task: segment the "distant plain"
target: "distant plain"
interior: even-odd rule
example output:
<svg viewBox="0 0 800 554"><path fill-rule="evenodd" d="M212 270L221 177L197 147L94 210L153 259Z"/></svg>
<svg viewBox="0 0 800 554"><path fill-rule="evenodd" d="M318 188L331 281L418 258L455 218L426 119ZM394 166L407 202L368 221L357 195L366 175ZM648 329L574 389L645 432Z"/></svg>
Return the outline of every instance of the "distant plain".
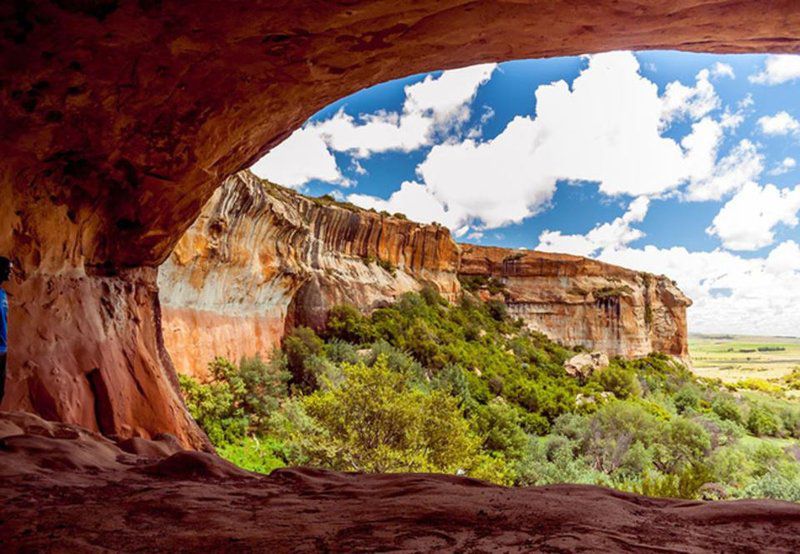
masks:
<svg viewBox="0 0 800 554"><path fill-rule="evenodd" d="M727 383L734 383L753 378L777 383L794 369L800 367L800 337L779 337L732 335L693 335L689 339L689 349L694 371L698 376L719 379Z"/></svg>

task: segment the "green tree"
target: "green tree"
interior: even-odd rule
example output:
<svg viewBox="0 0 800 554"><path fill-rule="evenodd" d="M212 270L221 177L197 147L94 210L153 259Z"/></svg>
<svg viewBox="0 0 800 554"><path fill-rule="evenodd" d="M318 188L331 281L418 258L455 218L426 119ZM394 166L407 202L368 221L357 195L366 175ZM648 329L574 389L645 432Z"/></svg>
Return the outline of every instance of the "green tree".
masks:
<svg viewBox="0 0 800 554"><path fill-rule="evenodd" d="M340 386L327 391L319 391L305 398L303 403L307 413L317 421L323 431L322 438L328 442L327 459L311 461L336 469L374 472L429 471L453 473L460 469L467 470L475 466L477 460L478 440L470 431L468 423L463 417L456 399L438 391L427 393L410 387L406 376L389 370L385 360L381 356L371 368L362 363L343 365L344 380Z"/></svg>
<svg viewBox="0 0 800 554"><path fill-rule="evenodd" d="M369 319L364 316L356 307L348 304L334 306L329 312L324 335L328 338L337 338L344 341L359 344L370 342L376 339L376 333Z"/></svg>
<svg viewBox="0 0 800 554"><path fill-rule="evenodd" d="M286 355L287 367L292 376L292 383L305 392L310 392L318 388L319 384L317 376L308 360L314 356L319 356L323 354L324 342L313 330L307 327L297 327L286 336L283 343L283 348Z"/></svg>

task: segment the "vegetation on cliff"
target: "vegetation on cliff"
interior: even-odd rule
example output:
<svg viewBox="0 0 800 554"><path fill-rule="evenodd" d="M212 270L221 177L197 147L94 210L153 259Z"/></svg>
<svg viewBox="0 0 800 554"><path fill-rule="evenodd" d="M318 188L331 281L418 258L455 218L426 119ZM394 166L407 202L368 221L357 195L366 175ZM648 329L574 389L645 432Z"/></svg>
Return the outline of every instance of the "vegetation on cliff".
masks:
<svg viewBox="0 0 800 554"><path fill-rule="evenodd" d="M432 288L403 295L396 303L365 316L349 305L333 308L323 337L304 327L295 329L269 362L247 358L236 366L220 358L211 363L211 379L204 384L183 376L181 381L190 410L225 457L248 469L267 472L282 465L311 465L342 470L393 472L416 471L463 474L507 485L538 485L563 482L594 483L647 494L691 498L766 497L800 501L800 445L800 407L763 392L733 393L719 381L701 380L671 358L655 354L635 361L612 360L610 366L581 382L567 375L562 364L575 353L510 320L501 301L482 302L466 292L457 306L446 303Z"/></svg>

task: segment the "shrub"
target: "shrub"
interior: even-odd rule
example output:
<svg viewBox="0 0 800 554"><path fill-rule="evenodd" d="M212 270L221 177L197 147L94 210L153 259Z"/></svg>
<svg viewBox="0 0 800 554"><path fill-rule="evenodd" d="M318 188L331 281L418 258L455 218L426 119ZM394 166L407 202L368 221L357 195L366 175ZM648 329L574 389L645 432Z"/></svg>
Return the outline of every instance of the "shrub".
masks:
<svg viewBox="0 0 800 554"><path fill-rule="evenodd" d="M310 392L318 388L319 384L316 374L307 366L306 361L313 356L318 356L323 353L324 343L311 328L304 327L296 327L284 339L283 348L286 355L287 367L292 376L292 383L305 392Z"/></svg>
<svg viewBox="0 0 800 554"><path fill-rule="evenodd" d="M755 378L749 378L738 381L735 385L737 388L753 390L768 393L777 393L782 391L780 386L769 382L763 379Z"/></svg>
<svg viewBox="0 0 800 554"><path fill-rule="evenodd" d="M428 394L410 388L406 377L388 369L385 358L379 358L371 368L361 363L353 365L345 364L343 370L345 378L341 386L326 392L318 391L304 399L303 404L308 414L316 420L324 432L319 438L330 446L324 451L328 459L316 460L333 469L377 472L416 471L435 471L451 473L471 467L475 463L478 441L470 431L468 423L463 417L455 399L435 390Z"/></svg>
<svg viewBox="0 0 800 554"><path fill-rule="evenodd" d="M233 393L230 384L224 381L220 382L201 383L193 378L185 375L179 375L179 381L187 408L194 419L204 430L213 444L220 445L239 442L246 435L248 424L248 420L245 413L235 405Z"/></svg>
<svg viewBox="0 0 800 554"><path fill-rule="evenodd" d="M283 445L273 439L261 439L254 437L245 437L242 442L235 444L223 444L216 449L219 456L244 469L260 473L269 474L275 469L286 466L284 459L285 455Z"/></svg>
<svg viewBox="0 0 800 554"><path fill-rule="evenodd" d="M711 405L711 410L722 419L730 421L739 424L743 424L743 419L741 411L737 402L730 395L721 393L716 395Z"/></svg>
<svg viewBox="0 0 800 554"><path fill-rule="evenodd" d="M526 435L520 426L520 418L516 409L501 399L494 399L487 405L480 407L477 411L475 426L477 434L483 438L483 447L488 451L502 453L505 459L512 460L520 458L527 442Z"/></svg>
<svg viewBox="0 0 800 554"><path fill-rule="evenodd" d="M689 410L695 410L698 408L700 400L700 396L696 388L690 385L685 385L674 395L674 403L678 413L683 413Z"/></svg>
<svg viewBox="0 0 800 554"><path fill-rule="evenodd" d="M345 304L334 306L329 312L324 335L330 339L339 339L350 343L361 344L373 341L376 337L375 331L369 320L355 306Z"/></svg>
<svg viewBox="0 0 800 554"><path fill-rule="evenodd" d="M647 473L638 485L633 487L634 492L648 496L694 499L700 498L702 487L712 479L712 474L707 466L698 463L686 467L676 474Z"/></svg>
<svg viewBox="0 0 800 554"><path fill-rule="evenodd" d="M591 378L596 382L606 391L611 392L619 399L625 399L632 396L639 396L642 392L637 378L635 372L623 366L613 363L605 369L596 373Z"/></svg>
<svg viewBox="0 0 800 554"><path fill-rule="evenodd" d="M753 435L760 436L778 436L782 426L780 420L766 407L759 405L755 405L751 407L746 424L747 428Z"/></svg>
<svg viewBox="0 0 800 554"><path fill-rule="evenodd" d="M743 497L754 498L767 498L795 502L800 502L800 479L792 479L775 471L773 471L764 475L746 487L743 492Z"/></svg>

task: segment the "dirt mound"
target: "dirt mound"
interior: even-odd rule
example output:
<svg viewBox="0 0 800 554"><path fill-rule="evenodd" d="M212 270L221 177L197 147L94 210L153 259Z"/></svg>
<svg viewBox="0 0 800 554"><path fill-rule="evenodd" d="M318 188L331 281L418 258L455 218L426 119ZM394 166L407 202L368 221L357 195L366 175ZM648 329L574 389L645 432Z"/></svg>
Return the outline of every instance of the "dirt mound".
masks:
<svg viewBox="0 0 800 554"><path fill-rule="evenodd" d="M509 489L459 477L421 474L372 475L339 473L303 468L280 470L267 477L245 472L207 453L179 452L154 462L152 454L165 447L138 441L124 443L131 453L97 434L19 414L0 413L0 551L75 552L93 551L246 552L532 552L616 551L637 552L795 552L800 551L800 505L773 501L695 502L649 498L591 486L568 485Z"/></svg>

